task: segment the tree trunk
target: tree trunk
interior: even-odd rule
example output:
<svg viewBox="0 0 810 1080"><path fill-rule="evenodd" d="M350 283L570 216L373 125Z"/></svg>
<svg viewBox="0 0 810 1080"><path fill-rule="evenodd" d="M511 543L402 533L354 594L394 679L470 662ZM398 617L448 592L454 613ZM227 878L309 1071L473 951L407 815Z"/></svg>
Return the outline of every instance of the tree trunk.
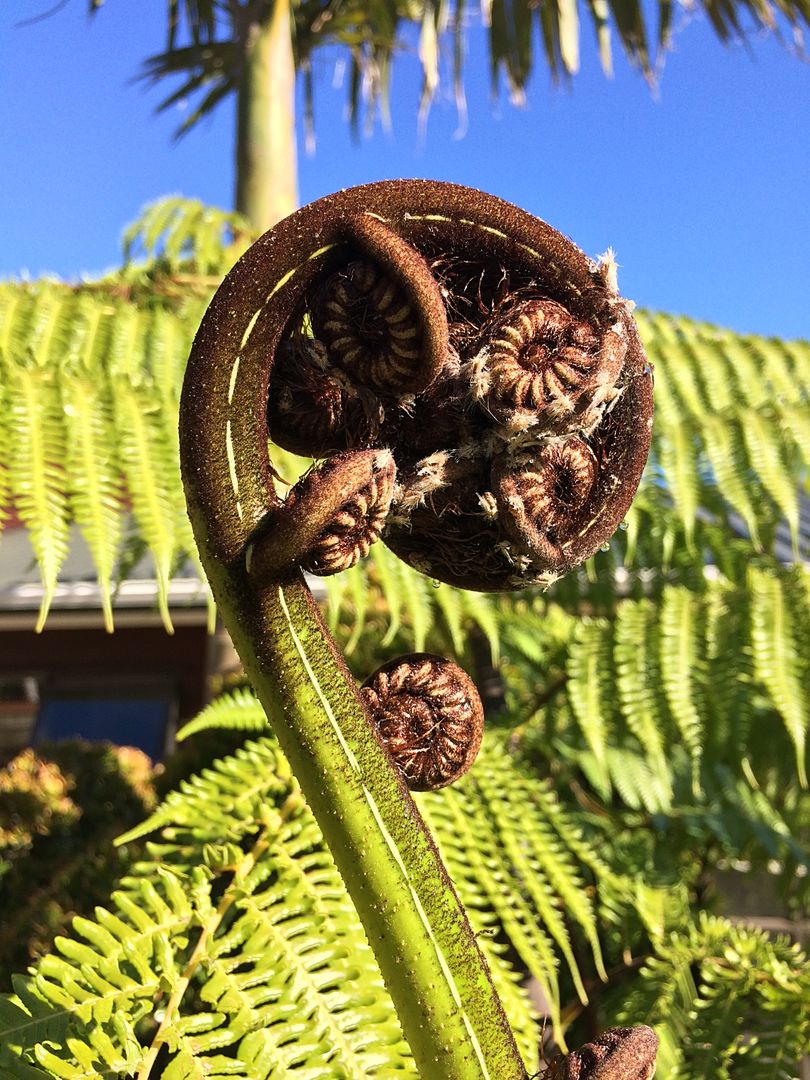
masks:
<svg viewBox="0 0 810 1080"><path fill-rule="evenodd" d="M263 232L298 207L295 119L295 70L292 44L290 7L289 0L277 0L269 19L251 22L246 31L244 66L237 96L236 209L245 215L253 226Z"/></svg>

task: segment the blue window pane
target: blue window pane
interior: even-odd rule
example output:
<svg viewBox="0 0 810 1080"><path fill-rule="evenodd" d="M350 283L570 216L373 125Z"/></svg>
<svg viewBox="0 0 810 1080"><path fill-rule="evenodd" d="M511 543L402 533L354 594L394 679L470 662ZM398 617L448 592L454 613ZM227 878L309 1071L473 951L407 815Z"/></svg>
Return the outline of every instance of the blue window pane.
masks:
<svg viewBox="0 0 810 1080"><path fill-rule="evenodd" d="M133 746L142 750L154 760L162 759L171 704L168 699L50 699L42 702L38 718L35 741L40 742L78 737L89 740L105 740L121 745Z"/></svg>

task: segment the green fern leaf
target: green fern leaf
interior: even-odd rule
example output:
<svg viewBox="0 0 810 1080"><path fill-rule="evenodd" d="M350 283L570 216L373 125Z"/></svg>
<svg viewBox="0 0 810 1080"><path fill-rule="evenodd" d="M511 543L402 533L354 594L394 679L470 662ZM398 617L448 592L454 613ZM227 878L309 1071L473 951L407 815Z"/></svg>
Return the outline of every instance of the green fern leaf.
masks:
<svg viewBox="0 0 810 1080"><path fill-rule="evenodd" d="M567 665L568 675L567 692L572 710L587 743L593 754L595 766L594 775L599 793L606 799L609 795L611 787L607 761L607 748L612 725L611 707L613 696L610 686L611 653L610 648L610 628L606 621L584 620L577 627L572 643Z"/></svg>
<svg viewBox="0 0 810 1080"><path fill-rule="evenodd" d="M757 411L750 409L740 413L740 419L752 466L756 471L765 489L785 516L790 529L795 553L798 559L798 539L799 519L797 487L785 457L776 427L772 420L768 421Z"/></svg>
<svg viewBox="0 0 810 1080"><path fill-rule="evenodd" d="M766 688L784 723L795 749L797 771L802 787L807 787L806 754L806 738L810 706L806 678L806 658L803 664L797 647L792 617L785 593L787 584L774 574L756 567L751 567L748 579L751 592L751 629L755 675Z"/></svg>
<svg viewBox="0 0 810 1080"><path fill-rule="evenodd" d="M136 386L123 379L117 379L114 388L114 416L119 438L119 452L134 515L155 562L159 607L164 626L169 633L173 632L168 605L168 588L176 547L176 523L181 492L176 460L168 443L160 419L160 404L156 394L147 386Z"/></svg>
<svg viewBox="0 0 810 1080"><path fill-rule="evenodd" d="M16 508L20 518L28 529L32 546L36 555L44 590L36 627L38 632L43 628L57 585L59 571L68 551L68 516L63 471L66 443L62 406L54 371L33 362L19 363L6 356L4 368L9 409L9 440L10 480Z"/></svg>
<svg viewBox="0 0 810 1080"><path fill-rule="evenodd" d="M697 677L702 650L699 640L700 632L698 599L685 588L667 586L662 595L660 622L660 663L662 683L671 714L679 730L692 761L692 789L696 795L700 788L700 766L702 755L703 733L702 716L705 712L701 702L701 696Z"/></svg>
<svg viewBox="0 0 810 1080"><path fill-rule="evenodd" d="M72 514L81 529L93 557L100 588L105 627L109 633L113 630L111 584L122 533L122 509L120 501L120 473L115 451L116 440L112 419L112 406L106 394L106 388L86 377L63 374L61 386L67 438L66 470Z"/></svg>
<svg viewBox="0 0 810 1080"><path fill-rule="evenodd" d="M239 688L218 698L206 707L195 717L184 725L177 734L178 743L201 731L216 728L232 730L263 731L267 729L267 719L265 713L252 691L247 688Z"/></svg>

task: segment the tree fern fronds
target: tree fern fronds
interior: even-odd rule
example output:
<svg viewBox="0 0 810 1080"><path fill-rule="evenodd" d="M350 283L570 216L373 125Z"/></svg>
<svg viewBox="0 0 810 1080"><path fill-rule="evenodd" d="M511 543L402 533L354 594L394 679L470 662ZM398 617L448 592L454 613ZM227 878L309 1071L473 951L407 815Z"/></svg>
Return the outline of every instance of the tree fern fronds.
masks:
<svg viewBox="0 0 810 1080"><path fill-rule="evenodd" d="M771 1080L775 1077L797 1077L810 1037L810 968L806 954L782 937L772 938L760 931L732 924L726 920L701 914L696 924L657 943L655 956L648 960L635 987L623 1004L616 1020L652 1023L662 1038L665 1056L658 1061L663 1080L703 1080L708 1077L734 1077L740 1080Z"/></svg>
<svg viewBox="0 0 810 1080"><path fill-rule="evenodd" d="M591 949L596 970L600 978L607 979L604 966L593 907L575 859L567 845L568 835L560 832L561 817L553 826L538 813L526 813L526 801L523 787L528 785L528 780L524 775L522 784L511 783L515 774L521 772L513 766L502 748L494 746L474 774L475 784L488 805L490 816L498 823L500 839L504 845L512 845L513 868L533 897L547 882L567 920L581 929ZM518 839L513 824L524 814L527 826ZM538 911L543 915L543 908L536 903Z"/></svg>
<svg viewBox="0 0 810 1080"><path fill-rule="evenodd" d="M16 510L28 530L39 568L44 591L36 626L38 632L42 630L56 589L59 571L68 551L68 517L63 468L65 459L65 433L61 401L54 371L31 362L17 362L6 356L4 366L8 407L10 482Z"/></svg>
<svg viewBox="0 0 810 1080"><path fill-rule="evenodd" d="M0 451L0 538L6 521L10 515L12 498L11 481L6 453ZM2 351L0 351L0 448L8 447L10 443L9 418L10 409L9 404L9 395L6 386L7 381L4 368Z"/></svg>
<svg viewBox="0 0 810 1080"><path fill-rule="evenodd" d="M781 716L795 749L797 773L802 787L807 787L806 744L807 727L810 720L810 696L807 679L809 667L806 657L802 657L798 651L793 615L786 597L792 585L790 578L783 579L767 570L752 566L749 571L748 580L751 596L751 631L755 674L765 687L773 703ZM797 606L797 614L804 613L805 623L809 617L803 592L801 602Z"/></svg>
<svg viewBox="0 0 810 1080"><path fill-rule="evenodd" d="M232 730L263 731L267 729L267 721L266 716L253 691L245 687L240 687L218 698L206 707L195 717L186 723L177 733L176 740L180 742L201 731L216 728Z"/></svg>
<svg viewBox="0 0 810 1080"><path fill-rule="evenodd" d="M385 605L388 627L380 643L382 647L387 647L395 638L401 626L404 603L403 583L400 569L403 564L384 544L377 544L373 549L370 556L370 570L374 575Z"/></svg>
<svg viewBox="0 0 810 1080"><path fill-rule="evenodd" d="M742 336L726 334L723 340L723 351L728 363L729 376L733 381L737 404L742 403L755 410L768 407L772 399L772 395L766 382L762 375L761 366L750 345L750 339Z"/></svg>
<svg viewBox="0 0 810 1080"><path fill-rule="evenodd" d="M145 259L147 266L161 259L169 268L180 268L189 263L197 273L222 275L240 252L233 244L234 234L250 234L250 227L241 215L205 205L201 201L177 196L167 196L145 207L138 219L126 229L123 237L124 257L126 264L138 258Z"/></svg>
<svg viewBox="0 0 810 1080"><path fill-rule="evenodd" d="M694 361L694 345L681 343L660 349L656 348L653 353L653 358L657 362L656 373L665 368L668 387L671 391L675 408L682 416L687 415L699 421L706 413L715 411L718 405L713 397L711 389L704 384L700 377L699 367Z"/></svg>
<svg viewBox="0 0 810 1080"><path fill-rule="evenodd" d="M451 643L456 656L461 656L464 650L465 641L464 622L464 604L459 590L443 584L439 588L435 589L433 598L440 611L449 634Z"/></svg>
<svg viewBox="0 0 810 1080"><path fill-rule="evenodd" d="M785 516L790 529L796 559L798 560L798 541L799 517L797 485L784 455L784 450L773 422L766 422L762 415L753 409L741 411L740 418L752 466L756 471L765 489Z"/></svg>
<svg viewBox="0 0 810 1080"><path fill-rule="evenodd" d="M707 722L704 726L705 736L705 758L718 760L743 761L749 753L749 735L754 718L755 707L751 692L752 672L749 624L749 599L747 590L730 587L721 581L709 582L704 599L706 637L705 654L710 692L706 694Z"/></svg>
<svg viewBox="0 0 810 1080"><path fill-rule="evenodd" d="M94 560L106 630L112 633L113 621L111 597L111 584L122 532L121 480L119 465L115 455L116 438L112 420L112 407L107 395L106 386L85 376L74 376L64 373L61 382L66 432L66 470L72 515L80 527Z"/></svg>
<svg viewBox="0 0 810 1080"><path fill-rule="evenodd" d="M557 975L558 962L552 942L538 922L536 913L521 891L513 888L509 863L492 834L490 824L481 813L476 813L458 786L418 798L418 803L438 844L447 869L476 932L487 929L487 921L480 921L480 912L492 912L523 962L538 981L549 1004L550 1016L556 1038L562 1038L559 989Z"/></svg>
<svg viewBox="0 0 810 1080"><path fill-rule="evenodd" d="M789 433L793 441L796 453L802 463L804 475L807 476L807 471L810 466L810 410L806 404L792 406L783 406L779 412L779 423L781 428Z"/></svg>
<svg viewBox="0 0 810 1080"><path fill-rule="evenodd" d="M350 636L344 647L345 655L350 656L362 638L366 623L366 618L369 602L369 589L368 578L364 567L358 564L343 572L347 579L348 587L347 594L350 599L353 624Z"/></svg>
<svg viewBox="0 0 810 1080"><path fill-rule="evenodd" d="M58 364L61 371L98 380L106 380L106 362L110 339L120 302L114 302L84 293L77 293L71 305L71 315L69 329Z"/></svg>
<svg viewBox="0 0 810 1080"><path fill-rule="evenodd" d="M181 323L173 313L156 307L149 314L143 341L144 353L143 366L157 390L164 405L164 413L169 428L173 433L177 428L177 414L179 407L179 397L185 365L191 342L189 333L190 327Z"/></svg>
<svg viewBox="0 0 810 1080"><path fill-rule="evenodd" d="M414 651L419 652L424 650L433 619L431 592L431 587L424 576L403 563L400 569L402 575L405 592L405 610L411 631Z"/></svg>
<svg viewBox="0 0 810 1080"><path fill-rule="evenodd" d="M706 453L713 472L715 481L722 495L742 517L749 532L753 546L760 552L762 547L759 531L759 517L756 507L762 511L762 500L757 497L758 484L749 473L741 431L737 421L708 415L704 420L702 430Z"/></svg>
<svg viewBox="0 0 810 1080"><path fill-rule="evenodd" d="M671 790L668 785L668 778L663 779L651 769L648 759L627 746L611 746L607 753L607 766L612 783L625 805L633 809L644 809L651 814L664 813L671 806Z"/></svg>
<svg viewBox="0 0 810 1080"><path fill-rule="evenodd" d="M766 383L772 402L799 404L807 401L806 382L803 388L801 379L797 379L795 370L789 354L778 340L761 337L747 339L755 356L760 363L762 376Z"/></svg>
<svg viewBox="0 0 810 1080"><path fill-rule="evenodd" d="M485 637L489 646L493 664L498 665L500 658L501 623L498 616L496 607L492 599L484 594L459 589L459 597L462 603L464 612L468 619L481 630Z"/></svg>
<svg viewBox="0 0 810 1080"><path fill-rule="evenodd" d="M693 545L695 522L699 502L698 461L695 431L684 418L676 415L668 416L660 410L663 414L659 422L660 441L658 451L669 490L683 530L687 545L691 549ZM671 560L665 559L666 564Z"/></svg>
<svg viewBox="0 0 810 1080"><path fill-rule="evenodd" d="M661 787L664 809L668 806L672 795L671 775L664 744L668 721L665 699L661 691L660 658L656 612L650 600L637 601L625 601L619 604L616 613L613 645L619 706L629 729L636 737L644 750Z"/></svg>
<svg viewBox="0 0 810 1080"><path fill-rule="evenodd" d="M147 386L137 387L123 379L116 379L114 389L114 418L119 437L119 452L134 515L155 562L159 608L166 632L173 632L168 606L168 587L177 540L176 533L177 508L180 495L176 463L160 420L160 404L155 393Z"/></svg>
<svg viewBox="0 0 810 1080"><path fill-rule="evenodd" d="M806 403L808 399L808 386L810 386L810 342L803 340L785 340L778 343L788 359L793 373L797 389L796 393L798 400Z"/></svg>
<svg viewBox="0 0 810 1080"><path fill-rule="evenodd" d="M136 902L115 893L112 899L120 907L117 919L103 928L86 920L76 920L74 939L57 938L57 952L43 959L30 979L16 986L25 1011L37 1022L3 1017L1 1044L18 1048L18 1057L54 1067L53 1059L79 1065L69 1046L87 1048L99 1030L123 1048L126 1043L140 1045L131 1035L136 1024L152 1012L156 996L164 990L176 987L179 967L174 959L167 965L166 956L171 956L171 939L181 954L186 945L193 911L177 881L164 870L160 880L162 892L150 882L141 882L135 891ZM65 1026L57 1041L49 1031L47 1047L43 1045L41 1029L43 1005L50 1006L51 1013ZM119 1032L124 1028L125 1038L120 1038L110 1022L113 1015L117 1016ZM34 1006L30 999L37 999L40 1005ZM137 1064L144 1058L139 1052Z"/></svg>
<svg viewBox="0 0 810 1080"><path fill-rule="evenodd" d="M701 388L702 422L710 415L715 415L732 410L739 400L738 389L727 358L725 354L722 340L709 340L697 337L681 346L680 356L675 349L671 350L672 358L669 363L682 367L688 367L693 370Z"/></svg>
<svg viewBox="0 0 810 1080"><path fill-rule="evenodd" d="M47 1053L49 1066L71 1068L125 1054L125 1036L137 1026L130 1072L148 1075L160 1053L167 1054L162 1075L257 1077L298 1073L326 1078L399 1075L416 1079L412 1061L378 968L337 870L272 738L245 747L173 793L149 824L163 831L152 859L139 862L114 897L115 910L76 923L76 938L59 942L60 954L40 961L32 991L39 1007L41 994L67 1019L64 1031L56 1031L46 1047L34 1033L17 1055L28 1062ZM20 1021L13 1009L7 1026ZM150 1018L159 1004L159 1024ZM115 1029L116 1017L128 1030ZM0 1032L6 1018L0 1006Z"/></svg>
<svg viewBox="0 0 810 1080"><path fill-rule="evenodd" d="M505 818L508 812L517 813L517 807L504 805L504 794L499 785L494 792L480 768L475 778L481 800L488 813L498 846L502 849L512 873L523 885L527 898L537 913L546 931L553 939L566 963L578 997L584 1005L588 998L563 914L576 917L574 913L567 911L563 897L558 897L546 872L551 864L558 880L567 876L556 857L557 853L550 845L541 843L546 837L533 829L534 852L524 851L524 844ZM589 940L596 950L597 963L601 966L601 953L595 931ZM574 867L567 866L569 881L575 891L577 882ZM594 931L592 916L589 912L585 923Z"/></svg>
<svg viewBox="0 0 810 1080"><path fill-rule="evenodd" d="M610 628L605 620L584 619L577 627L572 641L567 663L568 681L566 688L572 711L587 743L593 754L596 767L594 774L600 795L605 799L609 796L611 786L607 760L607 748L612 725L612 704L614 697L610 688L612 661L610 646Z"/></svg>
<svg viewBox="0 0 810 1080"><path fill-rule="evenodd" d="M146 325L145 313L134 304L121 304L116 309L105 358L105 369L111 382L113 392L118 385L130 385L139 384L145 375L144 348Z"/></svg>
<svg viewBox="0 0 810 1080"><path fill-rule="evenodd" d="M692 787L695 794L699 791L703 738L702 716L705 712L699 683L702 630L700 624L698 599L688 589L667 585L662 596L660 619L660 662L662 683L671 714L679 730L692 761Z"/></svg>

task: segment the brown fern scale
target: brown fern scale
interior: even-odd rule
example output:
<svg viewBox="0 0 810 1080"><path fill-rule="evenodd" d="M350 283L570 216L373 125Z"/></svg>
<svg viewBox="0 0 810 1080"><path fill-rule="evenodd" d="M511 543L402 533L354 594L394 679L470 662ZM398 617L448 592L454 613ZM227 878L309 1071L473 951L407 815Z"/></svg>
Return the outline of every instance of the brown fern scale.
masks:
<svg viewBox="0 0 810 1080"><path fill-rule="evenodd" d="M435 655L420 653L398 658L383 666L368 679L362 689L365 702L383 743L399 768L409 788L422 791L438 789L454 782L470 768L480 748L484 722L483 708L475 685L462 669L450 661Z"/></svg>
<svg viewBox="0 0 810 1080"><path fill-rule="evenodd" d="M622 522L640 479L652 435L652 378L628 304L617 295L607 274L555 230L513 206L476 191L434 182L404 181L376 184L339 193L301 210L264 238L270 278L292 282L278 291L276 326L266 345L273 354L268 411L270 435L286 447L313 455L386 449L393 455L398 478L385 520L377 513L369 532L418 569L450 584L487 591L548 584L596 552ZM316 556L298 562L316 572L334 572L345 552L360 558L368 545L351 541L350 509Z"/></svg>
<svg viewBox="0 0 810 1080"><path fill-rule="evenodd" d="M609 1029L575 1051L553 1061L544 1075L545 1080L651 1080L655 1072L658 1040L653 1030L645 1025Z"/></svg>

